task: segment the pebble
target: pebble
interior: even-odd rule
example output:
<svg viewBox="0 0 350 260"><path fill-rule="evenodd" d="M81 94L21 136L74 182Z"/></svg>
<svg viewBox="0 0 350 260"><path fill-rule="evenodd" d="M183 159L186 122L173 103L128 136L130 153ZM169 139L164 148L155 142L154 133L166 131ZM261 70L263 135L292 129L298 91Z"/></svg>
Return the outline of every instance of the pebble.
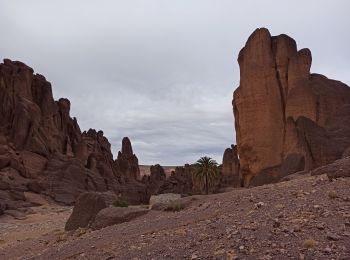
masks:
<svg viewBox="0 0 350 260"><path fill-rule="evenodd" d="M327 239L335 241L337 241L341 239L341 237L336 234L332 233L327 233L326 238L327 236Z"/></svg>

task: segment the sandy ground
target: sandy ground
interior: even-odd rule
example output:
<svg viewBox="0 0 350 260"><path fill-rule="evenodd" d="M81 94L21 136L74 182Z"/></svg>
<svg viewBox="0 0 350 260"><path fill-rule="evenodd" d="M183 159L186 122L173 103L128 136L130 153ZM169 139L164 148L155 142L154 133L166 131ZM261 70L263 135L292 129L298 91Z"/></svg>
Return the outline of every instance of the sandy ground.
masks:
<svg viewBox="0 0 350 260"><path fill-rule="evenodd" d="M56 207L44 209L44 212L38 212L24 221L7 220L6 225L2 224L1 239L6 240L0 250L0 259L150 259L311 259L350 259L350 178L329 182L326 176L317 176L247 189L239 189L220 194L205 196L196 196L189 207L177 212L167 212L153 211L130 222L112 226L96 231L82 229L68 233L63 231L64 223L69 214L69 209L61 211Z"/></svg>
<svg viewBox="0 0 350 260"><path fill-rule="evenodd" d="M25 193L26 197L30 200L42 204L42 206L34 207L30 208L30 213L25 215L24 219L17 219L11 216L5 215L0 216L0 251L9 246L14 246L20 242L23 241L38 239L44 235L52 233L55 234L62 234L64 231L64 227L65 223L72 211L72 207L61 206L36 194L30 193Z"/></svg>

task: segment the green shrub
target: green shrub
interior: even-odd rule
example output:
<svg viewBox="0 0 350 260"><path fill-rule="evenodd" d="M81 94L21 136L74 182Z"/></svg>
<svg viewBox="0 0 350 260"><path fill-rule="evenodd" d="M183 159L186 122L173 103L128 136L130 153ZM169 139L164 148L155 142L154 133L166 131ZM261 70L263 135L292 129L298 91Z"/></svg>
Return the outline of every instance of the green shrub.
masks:
<svg viewBox="0 0 350 260"><path fill-rule="evenodd" d="M117 200L113 202L113 206L118 207L127 207L129 206L127 202L123 200Z"/></svg>

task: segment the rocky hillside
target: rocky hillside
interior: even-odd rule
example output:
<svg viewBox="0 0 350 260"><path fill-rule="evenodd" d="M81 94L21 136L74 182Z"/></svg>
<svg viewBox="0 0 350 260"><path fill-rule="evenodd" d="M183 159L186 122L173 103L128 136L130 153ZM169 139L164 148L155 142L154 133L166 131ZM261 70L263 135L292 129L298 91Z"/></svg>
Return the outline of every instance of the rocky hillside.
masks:
<svg viewBox="0 0 350 260"><path fill-rule="evenodd" d="M312 169L332 162L342 157L343 152L350 146L350 88L342 82L329 79L322 75L310 73L312 58L310 49L297 49L296 41L287 35L271 36L267 29L262 28L254 31L239 54L238 60L240 68L240 86L234 91L233 106L235 121L237 146L240 163L239 177L244 186L275 182L287 175L299 171L308 171Z"/></svg>
<svg viewBox="0 0 350 260"><path fill-rule="evenodd" d="M89 229L79 229L74 232L64 232L64 223L55 222L55 229L34 238L13 240L6 236L7 231L21 232L10 225L3 224L0 236L3 246L0 243L0 259L150 259L344 259L350 259L350 178L339 178L330 182L325 174L318 176L304 176L304 178L246 189L234 189L230 192L213 195L188 197L189 203L182 210L173 212L151 210L146 214L131 221L94 231ZM22 231L27 230L34 225L39 231L42 224L36 222L27 224L17 224ZM66 216L51 214L51 218L67 218L69 211L64 211ZM56 223L61 223L59 228Z"/></svg>

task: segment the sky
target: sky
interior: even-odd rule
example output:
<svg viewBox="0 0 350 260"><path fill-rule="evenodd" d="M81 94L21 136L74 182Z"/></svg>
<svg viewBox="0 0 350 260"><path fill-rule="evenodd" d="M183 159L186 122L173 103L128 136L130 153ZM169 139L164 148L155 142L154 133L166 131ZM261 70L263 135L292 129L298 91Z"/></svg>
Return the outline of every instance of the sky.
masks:
<svg viewBox="0 0 350 260"><path fill-rule="evenodd" d="M141 164L181 165L194 162L202 156L209 156L221 163L224 150L235 142L234 118L232 111L232 93L239 84L239 68L237 62L238 53L251 33L258 27L267 27L272 35L287 34L296 39L299 49L307 47L311 49L313 56L312 72L320 73L350 85L350 15L350 0L312 0L304 1L276 0L254 1L200 0L98 0L51 1L39 0L0 0L0 59L6 58L23 61L38 73L44 75L52 85L55 99L66 96L71 102L71 116L76 117L82 130L101 129L112 145L114 156L120 148L122 138L128 135Z"/></svg>

